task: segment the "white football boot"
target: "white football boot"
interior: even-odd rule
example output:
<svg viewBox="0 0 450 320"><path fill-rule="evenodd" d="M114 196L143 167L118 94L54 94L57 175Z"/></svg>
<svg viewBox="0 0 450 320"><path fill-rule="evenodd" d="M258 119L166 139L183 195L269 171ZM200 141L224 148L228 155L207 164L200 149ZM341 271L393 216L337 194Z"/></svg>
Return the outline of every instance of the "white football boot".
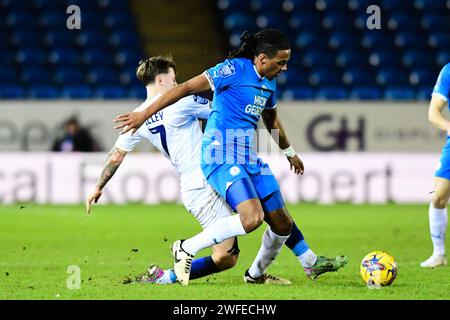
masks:
<svg viewBox="0 0 450 320"><path fill-rule="evenodd" d="M174 271L176 275L179 282L183 285L187 286L189 283L190 274L192 263L194 256L184 251L181 246L183 240L177 240L172 244L171 249L174 260Z"/></svg>
<svg viewBox="0 0 450 320"><path fill-rule="evenodd" d="M445 266L447 265L447 261L445 257L446 256L438 255L433 255L425 261L420 264L421 267L436 268L434 267Z"/></svg>

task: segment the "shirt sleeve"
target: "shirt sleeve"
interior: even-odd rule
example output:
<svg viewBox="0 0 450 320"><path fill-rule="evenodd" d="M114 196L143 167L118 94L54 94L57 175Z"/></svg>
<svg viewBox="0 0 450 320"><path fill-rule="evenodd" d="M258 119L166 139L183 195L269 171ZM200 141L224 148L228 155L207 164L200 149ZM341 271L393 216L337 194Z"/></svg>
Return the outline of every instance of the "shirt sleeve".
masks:
<svg viewBox="0 0 450 320"><path fill-rule="evenodd" d="M131 131L128 131L127 133L120 135L116 141L115 146L117 148L124 151L129 152L133 151L135 148L142 140L143 139L139 131L142 130L142 126L134 135L131 135Z"/></svg>
<svg viewBox="0 0 450 320"><path fill-rule="evenodd" d="M441 98L445 101L448 101L450 93L450 63L449 63L442 69L439 75L435 86L434 87L432 95L434 96L435 95Z"/></svg>
<svg viewBox="0 0 450 320"><path fill-rule="evenodd" d="M211 68L206 70L204 73L211 87L212 91L224 89L229 86L237 83L239 79L239 67L235 64L233 60L225 60L224 62L220 63L215 66Z"/></svg>
<svg viewBox="0 0 450 320"><path fill-rule="evenodd" d="M212 111L210 105L211 104L210 100L204 98L196 95L192 95L184 98L179 102L183 105L179 107L182 109L181 113L191 115L197 118L203 119L207 119Z"/></svg>

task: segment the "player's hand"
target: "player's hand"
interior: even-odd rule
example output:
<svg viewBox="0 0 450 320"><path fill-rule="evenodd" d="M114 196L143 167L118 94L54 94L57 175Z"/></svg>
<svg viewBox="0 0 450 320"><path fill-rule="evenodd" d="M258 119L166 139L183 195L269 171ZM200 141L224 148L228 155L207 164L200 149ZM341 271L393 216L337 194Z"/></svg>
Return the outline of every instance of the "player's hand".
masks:
<svg viewBox="0 0 450 320"><path fill-rule="evenodd" d="M299 174L303 175L304 171L304 166L302 161L296 154L295 156L287 158L290 163L290 169L292 170L294 169L295 174Z"/></svg>
<svg viewBox="0 0 450 320"><path fill-rule="evenodd" d="M147 117L146 117L144 112L142 111L135 111L137 112L133 112L120 115L116 116L116 118L112 121L118 123L120 123L113 128L116 129L123 129L120 134L123 134L131 130L132 130L131 133L134 134L138 129L145 121Z"/></svg>
<svg viewBox="0 0 450 320"><path fill-rule="evenodd" d="M89 215L91 207L93 200L96 204L97 203L102 194L102 190L100 190L97 186L88 197L86 201L86 211Z"/></svg>

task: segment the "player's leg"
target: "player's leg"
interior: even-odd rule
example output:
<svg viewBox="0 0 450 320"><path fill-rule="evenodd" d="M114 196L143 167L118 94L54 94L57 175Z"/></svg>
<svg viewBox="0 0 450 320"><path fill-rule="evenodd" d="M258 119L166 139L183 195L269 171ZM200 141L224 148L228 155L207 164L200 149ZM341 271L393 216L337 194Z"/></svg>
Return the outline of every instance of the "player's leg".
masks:
<svg viewBox="0 0 450 320"><path fill-rule="evenodd" d="M174 270L181 284L187 285L189 281L189 275L193 258L196 253L202 249L206 248L230 238L248 233L252 231L262 224L264 213L262 207L255 191L251 188L243 190L239 190L239 194L232 193L228 192L229 187L239 180L249 176L243 166L235 165L223 165L208 177L208 182L222 197L226 198L230 205L229 196L230 196L238 213L239 214L220 219L197 235L187 240L179 240L174 243L172 247L172 253L174 257Z"/></svg>
<svg viewBox="0 0 450 320"><path fill-rule="evenodd" d="M444 177L436 176L434 180L435 191L433 195L432 200L429 206L429 225L432 243L433 243L433 255L425 261L421 263L421 267L435 267L447 265L447 261L445 257L445 239L448 220L447 205L450 195L450 180ZM443 176L447 176L446 174L441 172L439 175Z"/></svg>

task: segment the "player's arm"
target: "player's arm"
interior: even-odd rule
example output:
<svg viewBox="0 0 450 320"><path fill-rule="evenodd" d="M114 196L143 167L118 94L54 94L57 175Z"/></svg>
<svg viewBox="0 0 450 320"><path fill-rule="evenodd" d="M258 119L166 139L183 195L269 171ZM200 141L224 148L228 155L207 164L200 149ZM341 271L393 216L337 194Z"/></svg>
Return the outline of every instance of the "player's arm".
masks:
<svg viewBox="0 0 450 320"><path fill-rule="evenodd" d="M181 84L176 86L165 93L158 99L150 105L141 111L124 114L117 116L113 121L120 123L113 128L118 129L123 128L122 134L132 130L132 134L149 118L154 114L163 109L176 102L182 98L192 94L203 92L210 89L210 84L204 74L201 74Z"/></svg>
<svg viewBox="0 0 450 320"><path fill-rule="evenodd" d="M264 123L270 134L272 130L278 130L278 138L279 138L277 142L280 148L287 157L287 158L290 163L291 171L294 167L294 172L297 174L304 174L304 166L302 161L295 152L288 139L286 133L278 116L277 115L277 108L271 109L264 109L261 115Z"/></svg>
<svg viewBox="0 0 450 320"><path fill-rule="evenodd" d="M88 197L86 201L86 209L87 213L90 213L90 209L93 201L97 203L102 194L102 191L104 187L114 174L123 161L127 153L126 151L121 150L114 146L109 153L105 164L96 184L94 189Z"/></svg>
<svg viewBox="0 0 450 320"><path fill-rule="evenodd" d="M437 128L446 131L450 136L450 121L444 118L442 112L447 103L448 102L438 95L433 95L429 105L428 114L428 120Z"/></svg>

